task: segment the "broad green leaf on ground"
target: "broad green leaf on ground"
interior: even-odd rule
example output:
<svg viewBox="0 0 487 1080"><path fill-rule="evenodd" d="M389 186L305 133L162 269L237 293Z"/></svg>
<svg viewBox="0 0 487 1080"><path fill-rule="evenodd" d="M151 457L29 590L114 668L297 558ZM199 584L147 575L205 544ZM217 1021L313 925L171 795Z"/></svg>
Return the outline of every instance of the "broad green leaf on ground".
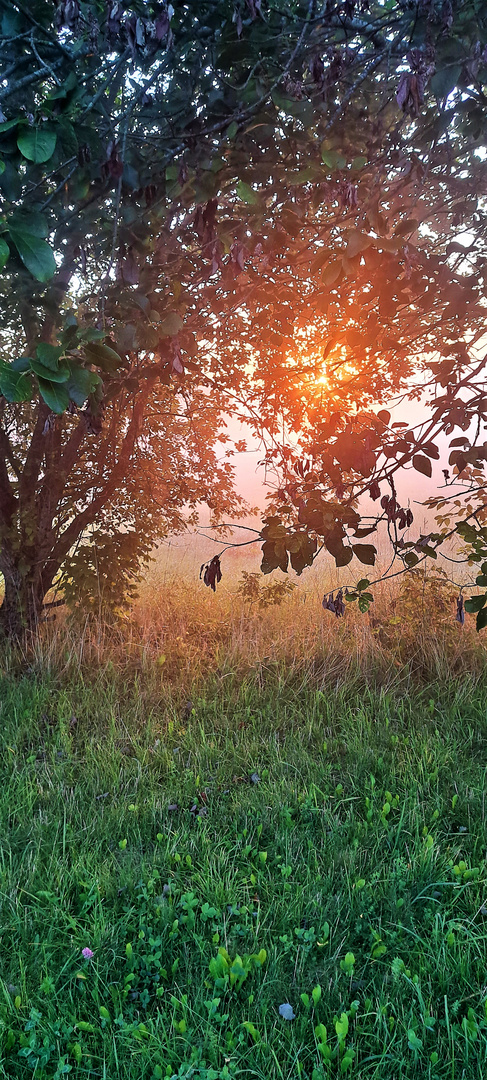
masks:
<svg viewBox="0 0 487 1080"><path fill-rule="evenodd" d="M44 124L24 129L20 132L17 138L17 145L23 156L28 160L38 164L47 162L52 156L54 152L56 144L56 132Z"/></svg>
<svg viewBox="0 0 487 1080"><path fill-rule="evenodd" d="M416 1051L420 1051L423 1046L422 1040L418 1038L413 1029L408 1029L407 1036L408 1034L408 1045L409 1049Z"/></svg>
<svg viewBox="0 0 487 1080"><path fill-rule="evenodd" d="M26 230L10 226L10 236L17 249L18 253L24 264L36 280L42 283L49 281L56 272L56 264L53 252L48 243L43 239Z"/></svg>
<svg viewBox="0 0 487 1080"><path fill-rule="evenodd" d="M0 237L0 270L4 267L8 259L10 254L10 250L6 242Z"/></svg>

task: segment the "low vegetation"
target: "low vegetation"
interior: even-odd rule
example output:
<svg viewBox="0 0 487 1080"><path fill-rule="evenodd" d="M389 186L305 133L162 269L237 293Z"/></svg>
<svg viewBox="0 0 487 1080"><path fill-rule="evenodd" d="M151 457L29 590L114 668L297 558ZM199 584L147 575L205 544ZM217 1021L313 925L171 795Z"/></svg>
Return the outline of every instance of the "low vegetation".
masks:
<svg viewBox="0 0 487 1080"><path fill-rule="evenodd" d="M152 588L118 638L98 624L82 629L51 624L29 652L3 652L1 686L1 920L2 954L0 1020L3 1076L55 1080L63 1077L222 1080L239 1076L315 1080L344 1075L389 1080L393 1077L471 1078L484 1076L487 1051L487 928L484 782L487 697L484 645L472 626L456 624L448 586L418 582L371 619L348 610L343 620L319 611L312 582L268 609L230 589L217 597L166 582L151 610ZM443 596L431 627L432 594ZM403 623L393 614L400 600Z"/></svg>

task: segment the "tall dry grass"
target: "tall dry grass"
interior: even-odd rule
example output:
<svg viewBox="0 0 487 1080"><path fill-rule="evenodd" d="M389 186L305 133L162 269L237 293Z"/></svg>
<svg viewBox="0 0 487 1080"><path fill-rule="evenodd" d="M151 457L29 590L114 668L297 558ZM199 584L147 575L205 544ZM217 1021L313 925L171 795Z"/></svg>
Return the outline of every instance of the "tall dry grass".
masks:
<svg viewBox="0 0 487 1080"><path fill-rule="evenodd" d="M375 599L367 614L359 614L355 604L348 604L342 620L321 608L322 594L337 586L336 571L314 569L297 580L297 587L280 605L261 610L257 603L249 604L238 593L242 560L234 557L232 568L214 594L199 582L191 554L185 563L178 550L155 560L142 585L135 606L116 622L72 620L64 614L43 627L40 634L25 642L21 653L5 650L2 662L4 669L17 665L36 673L49 674L57 679L92 678L94 672L141 680L141 693L172 693L185 698L201 692L208 683L248 679L264 687L271 683L318 688L366 684L407 692L418 683L447 681L468 676L479 678L486 670L485 636L477 635L472 617L461 627L455 620L455 590L437 574L425 579L420 576L382 584L374 589Z"/></svg>

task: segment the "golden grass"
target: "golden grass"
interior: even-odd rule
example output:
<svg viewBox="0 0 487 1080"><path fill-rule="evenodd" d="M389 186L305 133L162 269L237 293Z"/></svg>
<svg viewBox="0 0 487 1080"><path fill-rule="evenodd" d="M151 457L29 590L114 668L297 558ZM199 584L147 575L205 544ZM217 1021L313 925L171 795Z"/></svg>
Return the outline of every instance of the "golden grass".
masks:
<svg viewBox="0 0 487 1080"><path fill-rule="evenodd" d="M207 681L250 678L263 686L273 680L320 688L360 683L407 690L419 681L443 681L468 675L479 676L486 670L485 635L477 635L472 616L463 627L455 622L455 590L447 582L404 579L384 583L374 589L375 599L368 614L359 614L355 604L347 604L345 618L339 619L321 607L323 593L337 587L337 572L325 565L306 572L297 581L297 589L279 606L263 610L244 601L237 593L242 568L255 569L247 549L226 556L224 577L215 595L198 580L198 550L174 546L159 553L142 584L134 608L116 625L101 621L74 623L62 615L44 627L40 635L26 644L22 662L33 670L52 673L58 678L105 669L130 678L141 676L142 685L188 697L203 690Z"/></svg>

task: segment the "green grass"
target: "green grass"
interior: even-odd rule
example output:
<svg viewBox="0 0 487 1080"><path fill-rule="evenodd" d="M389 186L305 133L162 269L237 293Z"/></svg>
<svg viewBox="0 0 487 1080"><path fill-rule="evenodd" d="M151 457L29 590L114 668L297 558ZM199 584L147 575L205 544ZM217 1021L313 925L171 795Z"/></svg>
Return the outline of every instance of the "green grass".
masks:
<svg viewBox="0 0 487 1080"><path fill-rule="evenodd" d="M400 683L388 693L350 679L330 688L271 666L243 676L210 671L186 709L182 687L106 665L57 678L36 664L22 673L12 665L0 684L0 793L1 1075L14 1078L125 1078L192 1077L197 1080L243 1077L316 1080L344 1075L379 1079L485 1077L487 1070L487 931L485 787L487 723L487 683L481 676L437 685ZM278 1011L289 1002L296 1017L287 1021ZM82 959L84 946L94 951L93 959Z"/></svg>

